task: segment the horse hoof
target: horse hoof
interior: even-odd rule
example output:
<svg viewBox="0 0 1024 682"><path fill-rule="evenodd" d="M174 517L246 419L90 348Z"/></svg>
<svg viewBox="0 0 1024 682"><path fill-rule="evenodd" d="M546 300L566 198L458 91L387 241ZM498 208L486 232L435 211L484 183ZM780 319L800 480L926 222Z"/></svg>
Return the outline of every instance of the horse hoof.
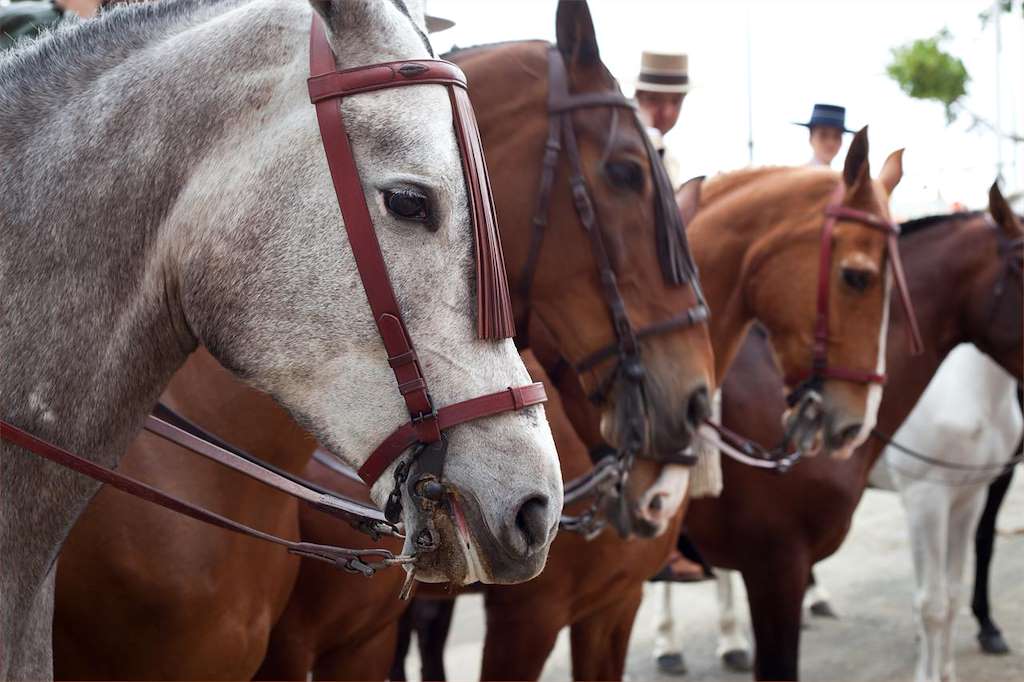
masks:
<svg viewBox="0 0 1024 682"><path fill-rule="evenodd" d="M984 653L995 655L1005 655L1010 653L1010 648L1000 632L997 630L993 632L981 632L978 636L978 640L981 648Z"/></svg>
<svg viewBox="0 0 1024 682"><path fill-rule="evenodd" d="M834 611L829 601L821 600L811 604L809 609L812 615L818 617L837 619L839 618L838 614Z"/></svg>
<svg viewBox="0 0 1024 682"><path fill-rule="evenodd" d="M752 661L748 651L741 649L736 649L725 652L721 657L722 663L726 669L736 672L750 672L752 669Z"/></svg>
<svg viewBox="0 0 1024 682"><path fill-rule="evenodd" d="M685 676L688 671L684 657L682 653L670 653L659 655L656 660L658 669L663 674L675 676Z"/></svg>

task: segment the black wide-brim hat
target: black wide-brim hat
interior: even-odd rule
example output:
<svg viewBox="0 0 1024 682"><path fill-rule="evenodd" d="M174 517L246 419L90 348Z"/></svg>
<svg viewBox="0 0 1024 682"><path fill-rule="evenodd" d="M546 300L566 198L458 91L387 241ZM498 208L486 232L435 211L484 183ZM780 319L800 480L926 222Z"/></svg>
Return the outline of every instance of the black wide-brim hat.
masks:
<svg viewBox="0 0 1024 682"><path fill-rule="evenodd" d="M805 123L799 122L793 122L797 125L812 128L818 126L836 128L845 133L852 133L856 132L845 127L845 108L841 106L826 104L815 104L809 121Z"/></svg>

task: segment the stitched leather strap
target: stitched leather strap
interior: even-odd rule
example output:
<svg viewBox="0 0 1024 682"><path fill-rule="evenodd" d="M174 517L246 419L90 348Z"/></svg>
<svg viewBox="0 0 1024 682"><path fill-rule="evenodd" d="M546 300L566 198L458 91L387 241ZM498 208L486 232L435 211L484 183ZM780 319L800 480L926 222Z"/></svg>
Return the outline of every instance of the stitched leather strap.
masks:
<svg viewBox="0 0 1024 682"><path fill-rule="evenodd" d="M346 569L370 574L374 568L407 561L384 549L357 550L293 541L255 529L195 505L121 473L95 463L35 436L5 421L0 420L0 437L5 440L65 467L138 498L210 525L285 547L291 553L324 561ZM162 434L178 431L175 438L184 434L183 441L190 442L187 434L151 416L146 427L160 425L155 432ZM377 556L381 559L368 564L362 560Z"/></svg>
<svg viewBox="0 0 1024 682"><path fill-rule="evenodd" d="M510 411L520 410L547 401L543 383L534 383L527 386L511 388L444 407L438 410L436 420L441 430L473 420ZM390 464L406 450L420 441L414 424L406 424L394 432L375 450L358 471L359 475L368 487L372 487Z"/></svg>
<svg viewBox="0 0 1024 682"><path fill-rule="evenodd" d="M872 371L835 366L828 363L830 294L833 236L835 225L839 219L851 220L884 233L887 239L888 261L901 302L907 317L912 353L916 355L921 353L923 347L900 256L898 237L900 233L899 225L872 213L840 205L845 194L845 187L841 182L832 193L825 211L826 218L822 229L819 256L819 270L817 294L817 311L812 352L812 362L810 371L792 374L786 377L786 383L791 386L811 381L830 379L866 384L874 383L885 384L886 376Z"/></svg>

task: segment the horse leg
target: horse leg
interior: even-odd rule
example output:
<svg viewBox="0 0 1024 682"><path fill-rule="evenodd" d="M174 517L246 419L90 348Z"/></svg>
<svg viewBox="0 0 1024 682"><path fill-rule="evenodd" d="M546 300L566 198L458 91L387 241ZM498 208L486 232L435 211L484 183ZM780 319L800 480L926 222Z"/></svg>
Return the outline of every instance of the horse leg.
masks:
<svg viewBox="0 0 1024 682"><path fill-rule="evenodd" d="M592 614L572 624L570 633L573 680L622 680L629 641L636 614L642 600L642 584L637 584L635 588L612 606Z"/></svg>
<svg viewBox="0 0 1024 682"><path fill-rule="evenodd" d="M941 648L941 679L945 682L954 682L956 677L953 644L956 617L962 604L965 591L964 572L972 536L985 503L985 488L980 486L973 490L966 489L960 491L959 498L950 510L947 562L947 615Z"/></svg>
<svg viewBox="0 0 1024 682"><path fill-rule="evenodd" d="M561 628L569 622L569 615L558 608L547 608L542 604L520 602L514 609L508 604L487 604L487 625L480 679L489 681L512 680L537 680L553 648Z"/></svg>
<svg viewBox="0 0 1024 682"><path fill-rule="evenodd" d="M399 620L394 651L388 679L394 682L403 682L407 681L405 663L411 643L413 624L412 605L403 612Z"/></svg>
<svg viewBox="0 0 1024 682"><path fill-rule="evenodd" d="M810 561L797 548L785 547L786 551L767 556L756 566L757 571L743 570L743 576L747 592L755 640L755 678L759 680L797 680L799 675L799 651L802 611L802 601L810 570Z"/></svg>
<svg viewBox="0 0 1024 682"><path fill-rule="evenodd" d="M941 647L948 618L947 555L949 543L948 512L948 489L916 481L900 491L908 522L916 585L913 603L918 629L918 652L915 676L916 682L940 682Z"/></svg>
<svg viewBox="0 0 1024 682"><path fill-rule="evenodd" d="M831 603L831 596L823 586L818 582L812 568L804 601L805 606L813 616L837 619L838 615Z"/></svg>
<svg viewBox="0 0 1024 682"><path fill-rule="evenodd" d="M450 628L456 599L420 599L413 606L414 614L413 618L421 661L421 679L425 682L443 682L446 678L444 663L444 651Z"/></svg>
<svg viewBox="0 0 1024 682"><path fill-rule="evenodd" d="M656 631L654 646L654 653L658 670L665 675L683 676L688 672L681 646L675 628L675 621L672 606L672 591L673 585L669 582L662 582L656 588L660 593L659 612L660 616Z"/></svg>
<svg viewBox="0 0 1024 682"><path fill-rule="evenodd" d="M398 625L392 622L354 646L345 646L336 648L321 655L313 668L312 680L350 680L354 681L395 679L389 677L390 659L395 650L398 631Z"/></svg>
<svg viewBox="0 0 1024 682"><path fill-rule="evenodd" d="M1000 630L991 616L989 596L990 565L994 550L994 544L997 515L1013 477L1015 466L993 481L988 488L987 499L975 536L975 552L976 556L975 575L972 604L972 611L979 625L978 641L983 652L996 655L1007 654L1011 651Z"/></svg>
<svg viewBox="0 0 1024 682"><path fill-rule="evenodd" d="M750 646L737 618L735 593L739 576L736 571L725 569L715 569L717 602L719 610L719 638L716 654L726 669L739 672L747 672L752 670Z"/></svg>

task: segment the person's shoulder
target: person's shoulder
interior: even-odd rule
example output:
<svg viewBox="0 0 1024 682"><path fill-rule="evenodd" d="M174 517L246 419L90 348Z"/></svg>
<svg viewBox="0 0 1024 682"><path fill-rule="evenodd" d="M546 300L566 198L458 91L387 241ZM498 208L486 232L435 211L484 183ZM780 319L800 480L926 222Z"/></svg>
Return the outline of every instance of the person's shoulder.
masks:
<svg viewBox="0 0 1024 682"><path fill-rule="evenodd" d="M13 0L9 2L0 2L0 51L11 47L20 39L26 37L33 37L62 19L62 14L51 1L37 0Z"/></svg>

